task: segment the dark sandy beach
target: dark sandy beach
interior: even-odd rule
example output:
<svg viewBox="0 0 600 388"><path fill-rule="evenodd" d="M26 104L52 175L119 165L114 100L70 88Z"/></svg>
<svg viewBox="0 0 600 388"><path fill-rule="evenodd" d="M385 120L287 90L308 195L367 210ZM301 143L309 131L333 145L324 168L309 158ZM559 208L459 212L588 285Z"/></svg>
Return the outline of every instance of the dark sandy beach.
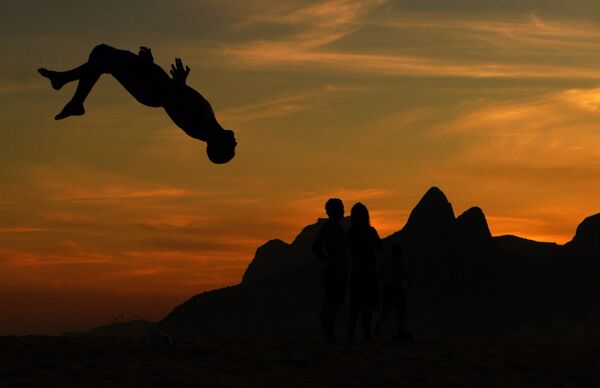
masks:
<svg viewBox="0 0 600 388"><path fill-rule="evenodd" d="M314 341L274 340L226 340L180 341L165 347L138 338L88 337L75 338L40 336L0 337L0 386L15 387L44 386L277 386L285 387L344 386L470 387L477 386L511 387L596 386L600 385L600 346L575 344L529 344L513 342L475 342L459 343L424 341L398 344L384 343L365 343L330 345Z"/></svg>

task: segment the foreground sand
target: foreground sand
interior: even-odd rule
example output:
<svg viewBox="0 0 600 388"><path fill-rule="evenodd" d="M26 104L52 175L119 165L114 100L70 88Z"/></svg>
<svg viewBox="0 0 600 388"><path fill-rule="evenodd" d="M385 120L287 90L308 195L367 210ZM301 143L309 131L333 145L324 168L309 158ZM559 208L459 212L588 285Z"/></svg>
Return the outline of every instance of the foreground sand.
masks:
<svg viewBox="0 0 600 388"><path fill-rule="evenodd" d="M484 386L537 386L541 387L564 386L600 386L600 347L591 345L535 344L492 342L477 342L459 343L424 341L398 344L384 343L366 344L362 343L331 346L316 341L284 340L216 340L175 342L171 347L165 347L135 338L97 337L68 338L62 337L27 336L23 337L0 337L0 386L28 387L33 386L264 386L390 386L424 387L429 386L461 387Z"/></svg>

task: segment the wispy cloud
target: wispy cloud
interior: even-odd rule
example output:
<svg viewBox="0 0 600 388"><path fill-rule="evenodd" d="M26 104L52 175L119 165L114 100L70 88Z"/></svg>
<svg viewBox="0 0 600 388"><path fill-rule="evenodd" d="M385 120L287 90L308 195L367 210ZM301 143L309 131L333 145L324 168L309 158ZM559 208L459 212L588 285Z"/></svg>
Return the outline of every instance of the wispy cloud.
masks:
<svg viewBox="0 0 600 388"><path fill-rule="evenodd" d="M52 199L62 201L103 201L126 200L160 199L178 197L189 195L189 191L175 188L162 188L142 190L133 188L109 186L96 189L97 190L75 190L67 192L63 195L52 198Z"/></svg>
<svg viewBox="0 0 600 388"><path fill-rule="evenodd" d="M381 27L405 30L413 29L434 31L457 35L464 31L464 38L468 41L482 39L496 46L504 46L508 48L507 44L519 43L531 48L537 46L549 50L557 46L576 45L599 46L597 39L600 35L600 29L597 24L579 21L559 20L544 20L536 12L532 12L527 15L508 17L492 16L487 19L464 18L460 16L448 17L443 15L427 14L403 14L397 13L375 20L366 22L366 24Z"/></svg>
<svg viewBox="0 0 600 388"><path fill-rule="evenodd" d="M520 163L532 168L543 166L568 167L600 168L600 151L596 145L600 142L600 89L571 89L523 101L515 101L507 103L487 104L453 121L448 122L439 128L441 133L467 135L472 139L473 147L464 156L465 160L476 160L480 163L485 159L497 165L503 163L511 164Z"/></svg>
<svg viewBox="0 0 600 388"><path fill-rule="evenodd" d="M368 19L364 16L388 2L384 1L350 2L343 1L326 1L313 6L279 13L254 17L245 25L248 29L259 23L276 23L294 26L297 32L269 40L263 39L240 44L227 44L219 51L237 64L250 67L302 66L306 69L325 69L350 72L397 75L482 78L531 78L600 79L600 72L596 66L588 66L584 63L568 60L577 49L597 50L600 30L597 26L573 22L545 21L534 13L520 19L502 21L494 20L454 19L437 16L393 13ZM412 45L388 46L395 53L374 50L359 43L352 45L353 49L334 49L330 45L359 31L371 27L398 29L397 33L427 31L429 35L422 37L416 36ZM441 55L431 48L432 41L456 46L454 58ZM566 49L572 54L565 54L564 61L546 61L549 55L557 56L557 49ZM459 53L472 59L457 59ZM425 39L422 46L419 39Z"/></svg>
<svg viewBox="0 0 600 388"><path fill-rule="evenodd" d="M4 233L11 234L16 233L14 234L27 233L34 233L46 231L48 229L36 227L30 227L22 226L20 227L0 227L0 234Z"/></svg>
<svg viewBox="0 0 600 388"><path fill-rule="evenodd" d="M242 26L251 27L263 23L281 24L298 27L299 31L286 38L281 39L274 43L278 44L282 47L292 46L302 50L317 48L338 40L359 28L362 17L377 7L389 2L389 0L364 0L359 2L346 0L327 0L316 4L295 9L281 9L274 13L251 16Z"/></svg>
<svg viewBox="0 0 600 388"><path fill-rule="evenodd" d="M374 199L392 196L394 191L390 189L384 188L351 189L349 188L338 188L340 189L335 189L326 194L312 194L300 195L300 199L292 201L294 206L318 208L322 208L327 200L332 197L339 198L348 203L362 201L366 201L370 199Z"/></svg>
<svg viewBox="0 0 600 388"><path fill-rule="evenodd" d="M322 68L333 70L375 74L450 77L483 78L512 78L516 79L531 78L565 78L600 79L600 71L591 67L578 67L567 65L550 65L529 63L517 64L509 64L489 62L463 62L407 55L386 55L334 52L297 51L292 47L281 46L274 44L261 42L241 48L224 49L224 53L249 66L262 66L312 64Z"/></svg>
<svg viewBox="0 0 600 388"><path fill-rule="evenodd" d="M324 100L334 98L341 93L356 90L350 87L344 87L332 85L327 86L317 89L285 94L268 100L229 109L222 112L219 115L224 121L234 123L245 123L250 121L269 118L289 115L310 110L314 110L322 106Z"/></svg>
<svg viewBox="0 0 600 388"><path fill-rule="evenodd" d="M290 220L281 220L273 215L286 214L278 205L266 204L233 190L184 189L85 167L58 163L51 167L29 167L28 174L32 195L25 200L18 192L8 192L3 199L7 203L0 225L0 275L0 283L13 288L25 283L64 289L83 287L92 282L96 288L133 292L146 289L160 289L167 293L190 295L203 290L237 283L257 247L273 236L274 231ZM297 223L306 223L305 219L297 219ZM178 287L175 291L174 278Z"/></svg>
<svg viewBox="0 0 600 388"><path fill-rule="evenodd" d="M138 179L127 177L97 169L59 164L51 168L44 166L32 166L29 171L30 179L45 193L48 200L60 202L86 202L149 201L157 201L175 198L209 196L219 195L213 191L202 191L186 189L178 187L171 187Z"/></svg>

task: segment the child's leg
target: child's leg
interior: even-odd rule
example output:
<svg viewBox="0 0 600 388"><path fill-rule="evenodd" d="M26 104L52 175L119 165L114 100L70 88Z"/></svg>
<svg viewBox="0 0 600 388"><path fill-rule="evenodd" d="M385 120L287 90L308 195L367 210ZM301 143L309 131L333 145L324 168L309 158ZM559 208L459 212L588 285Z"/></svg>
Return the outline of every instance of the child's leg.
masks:
<svg viewBox="0 0 600 388"><path fill-rule="evenodd" d="M399 288L397 297L396 308L398 316L398 335L399 337L403 335L404 331L406 311L406 301L404 291L402 288Z"/></svg>
<svg viewBox="0 0 600 388"><path fill-rule="evenodd" d="M404 332L405 320L405 310L404 306L398 306L397 310L398 314L398 335L400 335Z"/></svg>
<svg viewBox="0 0 600 388"><path fill-rule="evenodd" d="M362 320L364 339L368 341L372 339L371 333L372 321L372 310L369 308L362 311Z"/></svg>
<svg viewBox="0 0 600 388"><path fill-rule="evenodd" d="M356 305L355 305L351 303L348 319L348 340L353 342L354 338L354 334L358 317L359 312L360 312Z"/></svg>
<svg viewBox="0 0 600 388"><path fill-rule="evenodd" d="M381 301L382 299L382 309L381 314L376 324L375 333L376 337L380 337L381 331L381 327L389 318L393 306L390 299L390 290L388 285L385 285L382 290Z"/></svg>
<svg viewBox="0 0 600 388"><path fill-rule="evenodd" d="M381 327L389 318L390 314L390 310L385 308L383 308L380 316L376 324L375 331L375 336L380 338L381 334Z"/></svg>
<svg viewBox="0 0 600 388"><path fill-rule="evenodd" d="M331 300L326 300L322 307L321 316L321 324L323 333L325 340L330 341L334 339L333 336L335 321L335 307Z"/></svg>

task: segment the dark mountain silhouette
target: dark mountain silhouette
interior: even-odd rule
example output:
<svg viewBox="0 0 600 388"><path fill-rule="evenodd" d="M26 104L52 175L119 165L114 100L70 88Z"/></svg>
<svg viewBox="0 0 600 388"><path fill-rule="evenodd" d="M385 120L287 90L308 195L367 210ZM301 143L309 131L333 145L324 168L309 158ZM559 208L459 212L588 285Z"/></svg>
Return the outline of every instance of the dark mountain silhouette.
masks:
<svg viewBox="0 0 600 388"><path fill-rule="evenodd" d="M421 238L425 237L437 239L445 238L452 227L454 223L455 219L453 208L442 191L438 187L433 187L427 191L423 198L418 203L411 213L404 228L401 232L415 238Z"/></svg>
<svg viewBox="0 0 600 388"><path fill-rule="evenodd" d="M293 269L302 264L306 264L316 259L312 253L312 244L320 228L327 219L319 218L316 223L305 227L292 243L288 244L278 239L271 240L266 243L257 249L255 256L243 275L242 283L252 282L269 276L274 273L282 273ZM349 227L349 218L347 217L341 223L345 230Z"/></svg>
<svg viewBox="0 0 600 388"><path fill-rule="evenodd" d="M600 284L597 280L600 269L600 213L585 219L578 227L575 235L572 240L563 245L546 242L538 242L514 236L499 236L494 239L497 245L508 251L523 257L527 257L543 264L554 273L572 284L590 290L594 290L600 294Z"/></svg>
<svg viewBox="0 0 600 388"><path fill-rule="evenodd" d="M598 269L598 241L600 237L599 216L590 217L581 224L573 240L563 246L536 242L512 236L492 237L483 211L477 207L470 208L457 218L451 205L442 191L435 187L428 191L412 211L404 228L384 239L384 248L378 260L389 254L391 243L402 244L414 287L407 291L408 313L406 327L419 337L462 336L501 336L552 332L557 321L569 327L590 319L590 311L597 309L593 302L591 280L580 275ZM306 227L290 245L274 239L258 249L244 276L242 284L197 295L176 308L160 322L159 327L174 336L276 336L315 337L319 335L318 313L321 299L321 265L312 254L311 245L323 220ZM558 271L566 266L575 266L572 271ZM345 319L338 319L341 332ZM582 284L574 281L583 278L587 279Z"/></svg>
<svg viewBox="0 0 600 388"><path fill-rule="evenodd" d="M573 284L581 286L587 290L585 294L597 300L600 295L600 283L597 278L600 273L600 213L596 215L586 218L577 228L574 238L563 246L560 247L555 254L548 257L548 265L555 273L559 273Z"/></svg>
<svg viewBox="0 0 600 388"><path fill-rule="evenodd" d="M531 259L543 261L552 255L554 255L560 250L560 245L552 242L540 242L519 237L512 235L505 235L494 237L495 244L501 248L523 257L527 257Z"/></svg>
<svg viewBox="0 0 600 388"><path fill-rule="evenodd" d="M158 322L145 320L130 320L132 321L117 322L109 324L97 326L89 330L87 334L91 336L99 336L104 337L104 336L127 337L147 337L154 331Z"/></svg>
<svg viewBox="0 0 600 388"><path fill-rule="evenodd" d="M274 273L288 269L298 264L297 256L293 252L290 245L279 239L274 239L257 248L254 258L247 268L242 278L242 282L251 282L268 276Z"/></svg>
<svg viewBox="0 0 600 388"><path fill-rule="evenodd" d="M573 239L565 245L565 248L576 254L590 256L588 255L593 255L597 256L600 252L600 213L586 218L578 227L575 235Z"/></svg>
<svg viewBox="0 0 600 388"><path fill-rule="evenodd" d="M494 241L488 226L487 221L483 212L479 207L472 207L459 216L456 220L455 226L457 235L464 240L461 241L462 246L471 249L483 250L486 249L492 249L494 245Z"/></svg>

